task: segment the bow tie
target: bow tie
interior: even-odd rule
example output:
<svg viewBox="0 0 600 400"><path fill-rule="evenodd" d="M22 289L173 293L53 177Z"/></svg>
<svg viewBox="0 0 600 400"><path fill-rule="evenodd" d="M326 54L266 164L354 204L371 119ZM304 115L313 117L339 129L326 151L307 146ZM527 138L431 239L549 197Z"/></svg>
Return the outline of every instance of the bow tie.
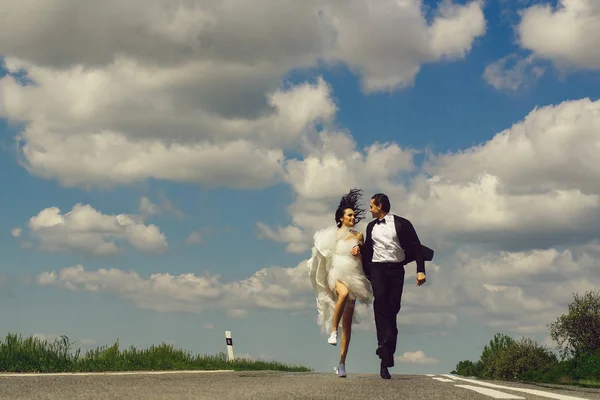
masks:
<svg viewBox="0 0 600 400"><path fill-rule="evenodd" d="M381 224L381 223L385 224L386 223L385 219L381 219L383 220L378 220L377 219L376 224Z"/></svg>

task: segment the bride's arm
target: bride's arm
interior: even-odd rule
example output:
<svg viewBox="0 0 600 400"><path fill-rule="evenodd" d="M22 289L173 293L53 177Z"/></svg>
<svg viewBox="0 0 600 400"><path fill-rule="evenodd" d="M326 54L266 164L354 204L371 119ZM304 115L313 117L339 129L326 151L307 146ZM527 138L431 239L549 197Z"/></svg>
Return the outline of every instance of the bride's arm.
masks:
<svg viewBox="0 0 600 400"><path fill-rule="evenodd" d="M356 239L358 240L358 244L353 247L351 253L355 256L359 256L360 254L361 247L364 245L364 240L363 235L361 232L357 232L355 235Z"/></svg>

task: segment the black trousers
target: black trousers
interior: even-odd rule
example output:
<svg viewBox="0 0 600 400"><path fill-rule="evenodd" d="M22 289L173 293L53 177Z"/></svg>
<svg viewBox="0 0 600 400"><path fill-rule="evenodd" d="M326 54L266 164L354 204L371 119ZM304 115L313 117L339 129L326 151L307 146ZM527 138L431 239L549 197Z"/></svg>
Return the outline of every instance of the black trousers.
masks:
<svg viewBox="0 0 600 400"><path fill-rule="evenodd" d="M392 367L394 363L393 359L396 348L398 332L396 319L401 307L401 301L403 290L405 274L404 263L371 263L371 284L373 289L374 299L374 313L378 343L378 348L377 353L382 361L382 365L386 367Z"/></svg>

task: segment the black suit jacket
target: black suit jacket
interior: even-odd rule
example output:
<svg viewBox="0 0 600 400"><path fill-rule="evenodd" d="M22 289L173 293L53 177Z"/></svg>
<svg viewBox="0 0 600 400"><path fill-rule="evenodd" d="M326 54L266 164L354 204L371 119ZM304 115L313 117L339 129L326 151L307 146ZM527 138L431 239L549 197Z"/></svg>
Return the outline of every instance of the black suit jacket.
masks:
<svg viewBox="0 0 600 400"><path fill-rule="evenodd" d="M434 254L433 250L421 244L417 234L412 224L408 219L393 214L395 225L397 238L405 253L404 265L416 261L417 267L417 273L421 272L425 274L425 261L431 261ZM373 220L367 226L366 231L366 235L364 243L361 247L361 258L365 274L370 278L370 272L373 254L373 250L372 229L378 220Z"/></svg>

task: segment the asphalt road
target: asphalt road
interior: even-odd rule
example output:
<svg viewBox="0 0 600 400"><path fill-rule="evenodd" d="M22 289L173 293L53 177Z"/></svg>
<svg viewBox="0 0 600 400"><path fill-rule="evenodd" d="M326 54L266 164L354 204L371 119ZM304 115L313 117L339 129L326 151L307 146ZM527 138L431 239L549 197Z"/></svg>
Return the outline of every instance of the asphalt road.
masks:
<svg viewBox="0 0 600 400"><path fill-rule="evenodd" d="M355 374L341 379L334 374L316 373L242 372L224 371L224 372L155 373L62 375L22 374L0 374L0 400L23 400L114 399L158 400L217 399L356 399L451 400L460 399L479 400L502 399L529 399L534 400L551 399L566 400L595 399L600 400L600 390L570 387L556 387L548 385L529 385L501 382L474 381L447 375L393 375L392 380L383 380L378 375L366 374Z"/></svg>

